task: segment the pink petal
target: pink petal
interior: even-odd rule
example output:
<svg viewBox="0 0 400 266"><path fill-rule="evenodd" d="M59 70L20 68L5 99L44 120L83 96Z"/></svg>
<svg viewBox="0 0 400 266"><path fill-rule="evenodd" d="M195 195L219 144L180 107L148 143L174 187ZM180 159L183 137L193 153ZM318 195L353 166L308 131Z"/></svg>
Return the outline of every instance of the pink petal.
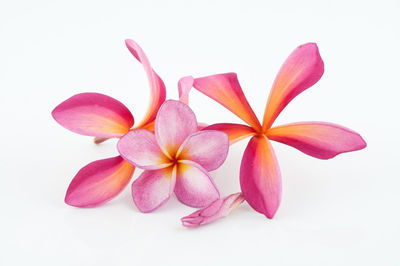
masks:
<svg viewBox="0 0 400 266"><path fill-rule="evenodd" d="M127 47L134 57L140 62L141 62L146 73L149 82L150 90L150 101L147 112L142 120L135 128L144 128L147 124L152 122L156 117L159 108L165 100L166 96L166 91L165 86L162 80L152 68L148 59L146 55L139 45L132 40L128 39L125 42Z"/></svg>
<svg viewBox="0 0 400 266"><path fill-rule="evenodd" d="M189 93L191 89L193 86L194 80L192 76L188 76L180 79L178 83L179 99L182 102L188 105L189 103Z"/></svg>
<svg viewBox="0 0 400 266"><path fill-rule="evenodd" d="M254 136L251 139L244 153L241 164L240 173L240 182L242 191L245 198L252 208L272 219L276 212L280 204L281 198L281 177L279 167L274 152L270 143L264 136Z"/></svg>
<svg viewBox="0 0 400 266"><path fill-rule="evenodd" d="M133 117L129 110L120 102L108 96L97 93L82 93L73 96L60 104L52 112L53 118L61 125L67 129L79 134L98 137L102 138L119 137L128 132L134 123Z"/></svg>
<svg viewBox="0 0 400 266"><path fill-rule="evenodd" d="M175 156L177 151L186 138L193 133L197 131L197 121L195 115L189 106L181 102L173 100L168 100L161 106L158 114L156 120L155 129L155 133L157 141L160 147L164 152L167 155L171 158Z"/></svg>
<svg viewBox="0 0 400 266"><path fill-rule="evenodd" d="M170 161L161 150L159 147L154 134L148 130L142 129L135 129L124 135L118 142L117 147L119 152L123 158L129 162L137 167L148 170L153 170L167 167L167 166L171 165Z"/></svg>
<svg viewBox="0 0 400 266"><path fill-rule="evenodd" d="M178 160L190 160L195 162L199 164L208 171L211 171L216 169L223 164L227 156L229 148L229 144L228 137L225 133L213 130L208 130L197 132L189 136L179 149L177 153Z"/></svg>
<svg viewBox="0 0 400 266"><path fill-rule="evenodd" d="M128 184L134 171L135 167L122 159L122 157L119 156L111 158L95 161L87 165L80 170L69 185L66 195L65 200L66 203L72 206L81 207L91 207L99 205L108 201L120 193L124 187Z"/></svg>
<svg viewBox="0 0 400 266"><path fill-rule="evenodd" d="M252 128L248 126L239 124L224 123L220 123L218 124L213 124L203 129L206 130L217 130L223 132L227 134L229 138L229 144L231 145L243 139L254 135L258 133Z"/></svg>
<svg viewBox="0 0 400 266"><path fill-rule="evenodd" d="M216 101L222 105L235 114L245 122L255 129L261 129L261 126L257 118L249 104L242 90L237 77L236 73L227 73L198 78L194 79L194 87L198 90Z"/></svg>
<svg viewBox="0 0 400 266"><path fill-rule="evenodd" d="M197 131L198 130L199 131L204 129L209 126L208 124L199 122L198 125Z"/></svg>
<svg viewBox="0 0 400 266"><path fill-rule="evenodd" d="M276 118L289 102L299 94L316 83L321 77L324 71L324 64L320 56L318 48L315 43L308 43L300 46L291 53L282 66L274 82L264 114L263 125L263 129L264 131L271 127Z"/></svg>
<svg viewBox="0 0 400 266"><path fill-rule="evenodd" d="M182 102L188 105L189 105L189 95L190 91L193 86L194 80L192 76L188 76L181 78L178 83L179 99ZM199 131L208 126L208 124L199 122L198 125L198 129Z"/></svg>
<svg viewBox="0 0 400 266"><path fill-rule="evenodd" d="M267 131L268 138L291 146L311 156L321 159L329 159L341 153L353 151L362 149L366 147L366 144L362 137L356 132L342 126L331 123L321 122L299 122L272 128Z"/></svg>
<svg viewBox="0 0 400 266"><path fill-rule="evenodd" d="M189 206L198 208L206 206L219 198L219 193L211 177L206 170L196 163L191 161L184 160L179 163L178 167L176 184L175 189L175 193L178 199L183 203Z"/></svg>
<svg viewBox="0 0 400 266"><path fill-rule="evenodd" d="M218 199L210 204L210 205L191 214L181 219L183 226L188 227L196 227L207 224L219 219L227 216L234 209L241 204L244 200L242 193L237 193L228 196L224 198Z"/></svg>
<svg viewBox="0 0 400 266"><path fill-rule="evenodd" d="M146 170L133 182L132 187L132 193L133 199L136 205L141 212L150 212L156 209L165 203L170 197L174 189L176 178L176 167L171 167L155 170Z"/></svg>

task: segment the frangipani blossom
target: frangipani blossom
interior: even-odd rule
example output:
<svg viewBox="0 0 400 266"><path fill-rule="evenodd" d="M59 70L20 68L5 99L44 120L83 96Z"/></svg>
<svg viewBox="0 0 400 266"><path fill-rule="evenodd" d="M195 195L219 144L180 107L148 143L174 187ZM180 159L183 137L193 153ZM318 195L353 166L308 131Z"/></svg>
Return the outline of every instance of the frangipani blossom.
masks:
<svg viewBox="0 0 400 266"><path fill-rule="evenodd" d="M61 125L67 129L79 134L95 137L95 142L99 143L109 138L119 138L134 129L143 128L153 130L154 126L154 121L159 108L165 100L166 94L165 84L152 68L148 59L144 52L138 44L132 40L126 40L125 42L128 49L137 60L142 63L147 76L150 87L150 101L147 112L141 122L134 127L134 119L130 111L120 102L108 96L98 93L83 93L75 95L58 105L52 112L53 118ZM121 156L96 161L89 164L82 168L73 179L66 193L65 202L70 205L78 207L90 207L99 205L111 199L120 193L124 187L128 184L133 174L135 167L124 160Z"/></svg>
<svg viewBox="0 0 400 266"><path fill-rule="evenodd" d="M324 65L319 53L316 43L307 43L294 50L284 63L279 72L272 87L266 107L262 124L260 123L248 102L242 90L235 73L220 74L194 79L194 88L213 99L241 118L248 125L232 124L227 123L215 124L205 128L207 130L218 130L224 132L228 135L231 144L247 137L251 137L243 156L240 171L240 184L243 195L252 208L269 218L273 218L281 202L281 177L278 163L270 141L272 140L287 144L311 156L321 159L330 159L341 153L359 150L366 147L366 143L359 134L345 127L331 123L323 122L299 122L276 127L272 127L274 121L287 104L300 93L313 85L320 79L324 71Z"/></svg>
<svg viewBox="0 0 400 266"><path fill-rule="evenodd" d="M150 131L145 129L139 129L129 132L120 139L117 146L120 153L124 159L137 167L146 170L132 183L132 194L134 202L141 212L151 212L165 203L174 191L181 203L194 207L204 207L219 198L219 193L211 177L208 172L216 169L225 161L229 147L228 136L222 132L210 130L198 131L197 122L194 112L187 105L179 101L167 100L160 108L156 118L154 134Z"/></svg>
<svg viewBox="0 0 400 266"><path fill-rule="evenodd" d="M242 193L236 193L217 200L213 202L208 206L195 212L188 216L184 217L181 219L183 226L188 227L196 227L210 223L216 220L224 217L228 215L231 211L242 203L245 199Z"/></svg>

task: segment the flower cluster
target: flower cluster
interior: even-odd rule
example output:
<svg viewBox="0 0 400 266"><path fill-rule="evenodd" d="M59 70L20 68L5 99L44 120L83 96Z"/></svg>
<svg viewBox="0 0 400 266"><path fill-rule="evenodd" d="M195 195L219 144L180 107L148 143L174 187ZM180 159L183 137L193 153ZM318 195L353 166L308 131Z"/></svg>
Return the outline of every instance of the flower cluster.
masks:
<svg viewBox="0 0 400 266"><path fill-rule="evenodd" d="M307 43L296 48L283 64L273 84L266 106L262 123L258 120L243 92L235 73L221 74L198 78L185 77L178 81L179 100L166 100L166 89L162 80L152 68L146 55L137 43L131 40L126 40L127 47L134 57L142 64L148 79L150 88L150 102L147 112L141 122L135 126L133 116L127 107L117 100L99 93L83 93L75 95L58 105L52 112L53 118L62 126L76 133L95 137L94 141L98 144L110 138L120 138L117 144L118 156L95 161L85 166L78 172L69 185L65 198L67 204L77 207L93 207L103 204L119 194L130 181L136 167L144 170L132 184L132 198L139 210L143 212L151 212L166 202L173 193L183 204L201 209L182 219L182 224L187 227L195 227L206 224L226 216L235 208L245 201L256 211L272 219L277 211L281 201L282 184L279 166L270 140L286 144L318 159L330 159L341 153L359 150L366 147L366 143L358 133L339 125L326 122L298 122L277 126L273 126L275 120L285 107L299 94L313 85L320 79L324 71L324 66L316 43ZM229 146L250 136L250 140L244 152L240 168L240 192L221 198L210 172L220 167L226 159ZM189 106L189 94L192 87L219 103L243 120L247 125L228 123L213 124L208 126L197 122L195 114Z"/></svg>

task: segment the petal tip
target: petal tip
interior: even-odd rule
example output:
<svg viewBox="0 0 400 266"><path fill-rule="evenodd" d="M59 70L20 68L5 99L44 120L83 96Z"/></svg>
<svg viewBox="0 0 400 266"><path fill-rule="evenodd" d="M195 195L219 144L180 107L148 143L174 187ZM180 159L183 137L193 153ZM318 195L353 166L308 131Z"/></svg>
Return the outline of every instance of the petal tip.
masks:
<svg viewBox="0 0 400 266"><path fill-rule="evenodd" d="M136 199L136 195L135 197L132 191L132 198L135 205L137 207L140 212L145 213L150 213L156 210L166 203L169 200L170 196L162 201L157 205L151 208L147 208L143 207L141 203Z"/></svg>
<svg viewBox="0 0 400 266"><path fill-rule="evenodd" d="M361 135L360 136L359 134L360 142L359 150L363 149L367 147L367 143L366 142Z"/></svg>
<svg viewBox="0 0 400 266"><path fill-rule="evenodd" d="M136 46L137 44L134 40L130 39L125 39L125 42L126 46L129 46L127 47L132 46Z"/></svg>
<svg viewBox="0 0 400 266"><path fill-rule="evenodd" d="M298 46L298 48L307 48L314 49L318 50L318 46L317 43L313 42L307 42L309 43L305 43Z"/></svg>
<svg viewBox="0 0 400 266"><path fill-rule="evenodd" d="M262 213L266 216L266 218L271 219L273 219L278 209L277 207L275 210L271 210L267 212Z"/></svg>
<svg viewBox="0 0 400 266"><path fill-rule="evenodd" d="M202 224L200 223L195 223L194 224L193 219L188 219L184 217L185 218L181 218L181 222L184 227L191 228L195 228L200 226Z"/></svg>
<svg viewBox="0 0 400 266"><path fill-rule="evenodd" d="M75 207L82 207L78 205L80 204L78 204L74 203L73 198L72 200L70 194L67 190L66 196L65 194L64 202L68 205Z"/></svg>
<svg viewBox="0 0 400 266"><path fill-rule="evenodd" d="M64 200L65 203L70 206L80 208L86 208L95 207L101 205L106 202L103 201L96 204L90 204L86 203L81 200L79 200L79 197L74 196L73 189L72 191L71 184L70 186L67 190Z"/></svg>

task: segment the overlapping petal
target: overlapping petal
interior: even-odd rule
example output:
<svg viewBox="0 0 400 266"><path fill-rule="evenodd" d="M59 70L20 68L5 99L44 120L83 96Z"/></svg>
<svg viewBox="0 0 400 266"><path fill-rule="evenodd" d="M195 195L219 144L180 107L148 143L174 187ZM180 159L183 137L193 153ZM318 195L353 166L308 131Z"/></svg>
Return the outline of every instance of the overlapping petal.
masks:
<svg viewBox="0 0 400 266"><path fill-rule="evenodd" d="M299 122L271 128L267 132L268 138L291 146L311 156L321 159L329 159L341 153L353 151L362 149L366 147L366 143L360 135L354 131L336 124L324 122Z"/></svg>
<svg viewBox="0 0 400 266"><path fill-rule="evenodd" d="M134 119L130 111L120 102L106 95L98 93L82 93L73 96L63 102L52 111L53 118L61 125L67 129L79 134L98 137L102 138L119 137L128 132L134 123Z"/></svg>
<svg viewBox="0 0 400 266"><path fill-rule="evenodd" d="M279 71L272 88L266 107L263 120L263 129L264 131L271 127L276 118L291 100L303 91L315 84L321 77L324 71L324 64L320 56L318 48L315 43L308 43L300 46L292 52L290 56L286 60Z"/></svg>
<svg viewBox="0 0 400 266"><path fill-rule="evenodd" d="M227 134L229 138L229 144L231 145L243 139L254 135L258 133L251 127L245 125L228 123L217 123L219 124L214 124L207 127L202 130L216 130L221 131Z"/></svg>
<svg viewBox="0 0 400 266"><path fill-rule="evenodd" d="M170 197L173 192L175 184L176 178L176 167L170 167L156 170L145 170L132 184L132 193L133 199L136 205L141 212L150 212L156 209L165 203Z"/></svg>
<svg viewBox="0 0 400 266"><path fill-rule="evenodd" d="M247 202L257 211L264 214L267 217L271 219L275 214L280 204L281 198L281 177L278 163L271 145L267 138L263 136L253 136L249 142L242 159L240 171L240 183L243 194Z"/></svg>
<svg viewBox="0 0 400 266"><path fill-rule="evenodd" d="M254 112L250 106L242 90L237 77L236 73L227 73L198 78L194 79L194 87L198 90L216 101L238 116L240 118L252 127L259 130L261 126Z"/></svg>
<svg viewBox="0 0 400 266"><path fill-rule="evenodd" d="M219 193L211 177L207 171L202 167L194 162L186 160L184 160L179 163L177 172L177 176L175 188L175 193L178 199L183 203L189 206L198 208L206 206L219 198Z"/></svg>
<svg viewBox="0 0 400 266"><path fill-rule="evenodd" d="M188 136L197 131L197 126L198 128L196 117L190 107L183 103L179 101L172 100L168 100L161 106L159 111L157 115L155 127L155 133L158 144L165 154L171 158L175 155L178 149Z"/></svg>
<svg viewBox="0 0 400 266"><path fill-rule="evenodd" d="M198 125L197 130L199 131L204 129L209 126L208 124L200 122L198 122Z"/></svg>
<svg viewBox="0 0 400 266"><path fill-rule="evenodd" d="M117 147L119 152L123 158L129 162L137 167L148 170L152 170L164 168L171 165L170 161L166 155L162 152L156 140L155 135L151 132L147 130L143 129L135 129L124 135L118 142Z"/></svg>
<svg viewBox="0 0 400 266"><path fill-rule="evenodd" d="M208 171L216 170L225 160L227 156L229 148L229 144L228 137L225 133L213 130L204 130L195 133L189 136L181 146L177 153L177 157L181 160L190 160L195 162L199 164Z"/></svg>
<svg viewBox="0 0 400 266"><path fill-rule="evenodd" d="M208 206L193 213L181 219L183 226L188 227L196 227L207 224L224 217L228 215L231 211L241 204L244 200L242 193L236 193L217 200L213 202Z"/></svg>
<svg viewBox="0 0 400 266"><path fill-rule="evenodd" d="M135 127L140 128L144 127L149 123L150 123L156 118L157 112L159 108L165 100L166 96L166 89L164 84L162 80L152 68L148 59L146 55L140 46L133 40L127 39L125 42L127 47L134 57L142 64L147 76L150 88L150 103L147 111L144 117L140 123Z"/></svg>
<svg viewBox="0 0 400 266"><path fill-rule="evenodd" d="M193 87L194 79L192 76L188 76L181 78L178 82L178 88L179 96L179 100L188 105L189 103L189 94L192 87Z"/></svg>
<svg viewBox="0 0 400 266"><path fill-rule="evenodd" d="M123 158L119 156L111 158L95 161L87 165L80 170L69 185L66 195L65 200L66 203L72 206L81 207L93 207L101 204L111 199L120 193L124 187L128 184L135 168L134 166L123 160Z"/></svg>

